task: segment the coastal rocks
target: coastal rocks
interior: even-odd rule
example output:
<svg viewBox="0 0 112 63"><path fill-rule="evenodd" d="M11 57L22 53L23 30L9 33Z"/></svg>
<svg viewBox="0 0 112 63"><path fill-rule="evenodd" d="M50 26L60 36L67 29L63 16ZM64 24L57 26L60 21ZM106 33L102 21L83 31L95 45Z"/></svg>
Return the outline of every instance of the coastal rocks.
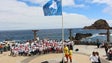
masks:
<svg viewBox="0 0 112 63"><path fill-rule="evenodd" d="M81 40L83 38L89 37L93 35L90 33L82 34L84 33L76 33L75 39L77 40Z"/></svg>
<svg viewBox="0 0 112 63"><path fill-rule="evenodd" d="M110 27L106 21L107 20L101 19L98 20L94 22L95 23L89 26L85 26L84 29L105 29L110 28Z"/></svg>

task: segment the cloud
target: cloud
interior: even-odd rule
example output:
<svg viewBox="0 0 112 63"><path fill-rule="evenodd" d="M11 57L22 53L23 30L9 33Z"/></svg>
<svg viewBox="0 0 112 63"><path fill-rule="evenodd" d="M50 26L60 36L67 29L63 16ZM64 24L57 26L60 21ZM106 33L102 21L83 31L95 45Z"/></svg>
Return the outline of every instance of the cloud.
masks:
<svg viewBox="0 0 112 63"><path fill-rule="evenodd" d="M92 3L103 4L108 5L102 10L105 14L106 13L112 16L112 4L111 0L92 0Z"/></svg>
<svg viewBox="0 0 112 63"><path fill-rule="evenodd" d="M36 5L41 6L42 6L50 0L19 0L17 1L23 2L30 6L38 6Z"/></svg>
<svg viewBox="0 0 112 63"><path fill-rule="evenodd" d="M43 12L41 7L28 7L25 3L19 2L15 0L11 0L9 1L9 0L2 0L0 1L0 24L1 25L0 28L2 30L2 29L18 29L18 28L20 29L20 28L26 28L25 25L27 26L29 25L30 26L30 22L33 20L33 21L36 21L36 20L34 20L33 19L31 20L31 18L36 16L42 16L43 15ZM29 22L29 24L27 25L27 22ZM29 18L31 21L28 21ZM31 27L32 27L32 26Z"/></svg>
<svg viewBox="0 0 112 63"><path fill-rule="evenodd" d="M16 0L1 0L0 3L0 30L16 30L31 29L49 29L58 28L62 28L62 17L60 16L43 16L43 12L42 7L32 7L28 6L23 2L19 2ZM77 14L71 14L64 12L63 23L64 21L63 25L64 23L64 28L81 28L85 26L92 25L90 24L94 22L94 21L83 15Z"/></svg>
<svg viewBox="0 0 112 63"><path fill-rule="evenodd" d="M39 4L39 6L42 6L46 4L44 3L46 3L50 0L18 0L25 3L28 5L30 4L27 2L33 3L29 5L32 6L36 6L32 4ZM62 0L62 6L64 7L65 6L78 7L84 7L86 5L82 4L77 4L76 5L75 0Z"/></svg>
<svg viewBox="0 0 112 63"><path fill-rule="evenodd" d="M74 0L62 0L63 4L63 6L74 6L75 5Z"/></svg>
<svg viewBox="0 0 112 63"><path fill-rule="evenodd" d="M112 4L111 0L93 0L92 3L104 4L105 4L107 5L106 10L108 8L112 8Z"/></svg>
<svg viewBox="0 0 112 63"><path fill-rule="evenodd" d="M64 13L64 27L67 28L83 28L85 26L89 25L93 22L95 21L91 20L87 17L83 15L77 14L70 14Z"/></svg>
<svg viewBox="0 0 112 63"><path fill-rule="evenodd" d="M11 30L26 29L38 29L53 28L61 28L61 18L57 16L58 17L46 17L42 15L44 15L43 12L42 7L31 7L27 6L24 2L19 2L15 0L9 0L11 1L7 0L3 0L1 1L0 2L0 23L1 27L0 25L0 30Z"/></svg>
<svg viewBox="0 0 112 63"><path fill-rule="evenodd" d="M106 3L106 0L92 0L93 3Z"/></svg>
<svg viewBox="0 0 112 63"><path fill-rule="evenodd" d="M49 1L47 0L29 0L31 2L35 3L35 2L43 4L42 3ZM27 1L28 1L28 0L27 0Z"/></svg>
<svg viewBox="0 0 112 63"><path fill-rule="evenodd" d="M26 3L16 1L16 0L4 0L0 1L0 23L1 27L0 25L0 30L13 30L28 29L48 29L57 28L61 28L62 26L62 17L60 16L43 16L43 12L41 7L30 7L25 4ZM73 14L69 14L65 13L67 14L64 13L64 28L72 28L70 27L74 28L81 27L86 24L83 23L87 23L88 19L89 20L88 18L83 16L84 15ZM83 20L83 21L81 20L82 18Z"/></svg>
<svg viewBox="0 0 112 63"><path fill-rule="evenodd" d="M103 12L111 15L112 17L112 7L106 7L103 11Z"/></svg>
<svg viewBox="0 0 112 63"><path fill-rule="evenodd" d="M109 5L107 6L112 6L112 4L111 0L92 0L93 3L105 4Z"/></svg>
<svg viewBox="0 0 112 63"><path fill-rule="evenodd" d="M62 0L63 6L74 6L75 5L74 0ZM28 0L33 3L37 3L41 5L44 5L45 3L49 1L50 0ZM27 0L21 0L24 1L29 1Z"/></svg>
<svg viewBox="0 0 112 63"><path fill-rule="evenodd" d="M67 6L76 7L85 7L85 5L83 4L77 4L76 5L75 0L62 0L62 1L63 6Z"/></svg>
<svg viewBox="0 0 112 63"><path fill-rule="evenodd" d="M25 15L23 16L28 15L32 15L30 14L35 15L43 15L43 12L41 7L29 7L26 5L25 4L25 3L15 1L17 0L12 0L8 1L10 0L6 0L1 2L0 3L0 9L1 13L3 13L8 14L6 13L10 14L13 13L11 14L18 15ZM5 4L4 5L4 3L5 3Z"/></svg>

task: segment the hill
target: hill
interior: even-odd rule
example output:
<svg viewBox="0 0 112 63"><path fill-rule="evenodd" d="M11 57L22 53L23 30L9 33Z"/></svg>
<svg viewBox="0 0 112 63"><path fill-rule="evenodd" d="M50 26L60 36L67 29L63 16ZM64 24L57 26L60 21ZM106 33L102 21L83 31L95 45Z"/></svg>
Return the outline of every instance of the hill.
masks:
<svg viewBox="0 0 112 63"><path fill-rule="evenodd" d="M94 24L93 24L89 26L85 26L83 29L104 29L111 28L108 24L106 20L102 19L100 19L96 21L95 20Z"/></svg>

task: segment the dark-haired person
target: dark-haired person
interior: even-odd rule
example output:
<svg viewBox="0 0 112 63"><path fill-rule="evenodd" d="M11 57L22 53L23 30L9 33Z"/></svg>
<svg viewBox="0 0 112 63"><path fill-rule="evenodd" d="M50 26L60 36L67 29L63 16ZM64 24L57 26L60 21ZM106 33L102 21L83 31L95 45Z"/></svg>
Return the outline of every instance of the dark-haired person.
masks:
<svg viewBox="0 0 112 63"><path fill-rule="evenodd" d="M108 43L104 43L104 46L106 54L106 56L109 48Z"/></svg>
<svg viewBox="0 0 112 63"><path fill-rule="evenodd" d="M99 57L99 52L96 52L96 56L98 59L98 63L101 63L100 56Z"/></svg>
<svg viewBox="0 0 112 63"><path fill-rule="evenodd" d="M2 55L3 51L3 47L1 43L0 45L0 52Z"/></svg>
<svg viewBox="0 0 112 63"><path fill-rule="evenodd" d="M98 63L99 61L98 62L98 57L96 56L96 52L92 52L92 56L91 54L90 59L91 63Z"/></svg>
<svg viewBox="0 0 112 63"><path fill-rule="evenodd" d="M112 60L112 51L111 48L107 54L108 60Z"/></svg>

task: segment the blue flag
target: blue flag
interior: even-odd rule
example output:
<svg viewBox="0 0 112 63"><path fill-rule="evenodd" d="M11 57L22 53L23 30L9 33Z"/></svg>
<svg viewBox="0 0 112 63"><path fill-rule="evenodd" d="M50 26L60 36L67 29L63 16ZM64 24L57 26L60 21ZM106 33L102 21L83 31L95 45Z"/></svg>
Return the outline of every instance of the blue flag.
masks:
<svg viewBox="0 0 112 63"><path fill-rule="evenodd" d="M53 16L58 15L62 15L62 5L61 0L51 0L47 2L43 7L44 15L47 16L52 16L55 15Z"/></svg>

